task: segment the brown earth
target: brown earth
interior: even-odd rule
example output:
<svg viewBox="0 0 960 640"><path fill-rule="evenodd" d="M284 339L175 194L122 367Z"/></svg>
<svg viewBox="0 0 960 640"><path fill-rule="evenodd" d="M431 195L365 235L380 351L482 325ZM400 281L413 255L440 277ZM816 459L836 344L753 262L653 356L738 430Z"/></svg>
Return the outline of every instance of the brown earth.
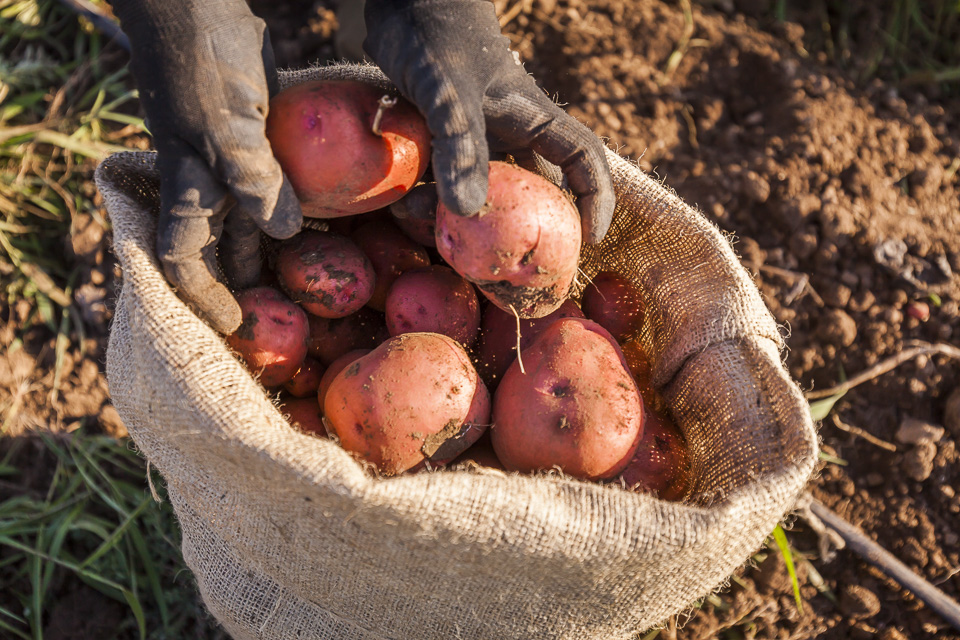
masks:
<svg viewBox="0 0 960 640"><path fill-rule="evenodd" d="M624 155L636 159L737 240L736 247L788 337L787 366L805 389L830 386L842 370L850 376L901 350L910 340L960 342L960 221L957 174L960 163L959 103L924 85L902 93L884 82L854 83L863 65L841 70L818 53L817 17L799 15L800 23L757 22L767 4L745 0L693 8L687 20L681 7L649 0L536 0L519 3L497 0L501 15L514 15L504 28L529 70L550 93ZM845 463L826 463L812 484L813 494L957 600L960 596L960 416L947 417L946 397L960 385L960 365L939 357L921 357L846 394L820 429L825 450ZM767 550L759 567L740 570L729 588L682 620L677 638L805 638L960 639L960 635L895 583L845 550L829 562L819 557L817 537L798 519L790 536L799 565L804 612L798 612L779 553ZM82 267L77 299L87 330L64 355L56 376L56 341L43 327L20 332L32 309L0 301L0 403L8 433L44 427L67 431L86 425L120 435L125 430L108 402L102 367L115 275L102 228L92 219L78 220L68 248ZM268 19L280 66L294 67L331 58L337 23L331 4L306 0L282 3L253 0L254 10ZM910 445L896 439L897 428L908 416L948 427L940 438ZM870 433L880 445L850 433L851 426Z"/></svg>

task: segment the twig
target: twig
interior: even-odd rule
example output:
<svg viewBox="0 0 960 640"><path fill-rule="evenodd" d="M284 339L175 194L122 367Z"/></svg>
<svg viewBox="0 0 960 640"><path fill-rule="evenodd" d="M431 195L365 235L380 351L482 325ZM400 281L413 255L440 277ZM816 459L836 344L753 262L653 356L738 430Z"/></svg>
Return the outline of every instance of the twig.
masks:
<svg viewBox="0 0 960 640"><path fill-rule="evenodd" d="M806 392L804 396L808 399L819 399L845 392L861 384L888 372L902 364L919 356L928 354L937 355L942 355L960 360L960 348L944 343L919 343L918 345L901 352L882 361L842 383L828 388Z"/></svg>
<svg viewBox="0 0 960 640"><path fill-rule="evenodd" d="M894 452L898 451L896 445L878 438L866 431L858 427L842 422L836 414L831 414L835 426L840 429L847 432L860 437L875 445L888 451Z"/></svg>
<svg viewBox="0 0 960 640"><path fill-rule="evenodd" d="M825 303L810 283L808 274L794 271L761 263L751 262L747 262L743 265L758 271L778 276L784 279L794 282L794 286L784 299L784 303L788 306L799 297L803 291L807 291L819 306L825 306Z"/></svg>
<svg viewBox="0 0 960 640"><path fill-rule="evenodd" d="M846 543L846 547L877 568L911 592L931 609L937 613L955 629L960 630L960 605L924 578L918 575L862 532L858 527L853 526L829 509L811 497L809 507L812 513L828 527L838 533Z"/></svg>

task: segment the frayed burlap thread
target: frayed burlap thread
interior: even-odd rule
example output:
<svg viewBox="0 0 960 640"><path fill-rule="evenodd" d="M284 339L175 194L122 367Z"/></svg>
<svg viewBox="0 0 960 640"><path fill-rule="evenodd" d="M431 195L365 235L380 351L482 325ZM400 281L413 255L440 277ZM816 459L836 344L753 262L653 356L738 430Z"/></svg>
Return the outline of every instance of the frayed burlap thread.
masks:
<svg viewBox="0 0 960 640"><path fill-rule="evenodd" d="M150 153L124 153L103 161L95 176L113 224L115 250L124 271L107 358L107 374L114 403L141 453L161 472L183 532L183 552L208 608L234 638L439 639L627 639L684 609L717 586L757 548L794 503L814 469L818 445L806 402L781 365L782 339L757 290L722 233L676 196L621 157L609 153L618 195L617 219L603 244L584 250L584 278L610 268L640 284L649 310L640 339L656 361L654 379L691 446L694 492L687 504L665 503L649 496L551 474L536 477L466 470L423 473L389 479L375 479L333 442L295 432L218 335L191 313L165 281L154 251L158 177ZM285 84L316 78L355 78L389 87L372 67L338 66L286 73Z"/></svg>

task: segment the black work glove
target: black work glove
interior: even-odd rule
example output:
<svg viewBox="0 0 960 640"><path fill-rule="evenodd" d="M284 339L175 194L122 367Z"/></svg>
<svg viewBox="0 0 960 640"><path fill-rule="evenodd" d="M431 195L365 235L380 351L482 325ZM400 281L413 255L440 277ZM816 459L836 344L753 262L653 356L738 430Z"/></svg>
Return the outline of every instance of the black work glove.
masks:
<svg viewBox="0 0 960 640"><path fill-rule="evenodd" d="M219 242L221 265L231 284L238 289L256 285L260 271L260 230L275 238L288 238L300 230L302 218L299 202L274 157L264 131L269 98L277 90L276 71L265 23L252 15L243 0L114 0L113 6L131 43L131 67L158 153L158 166L161 176L161 208L158 226L157 251L169 281L202 318L221 333L230 334L241 324L241 311L229 289L217 279L217 247Z"/></svg>
<svg viewBox="0 0 960 640"><path fill-rule="evenodd" d="M459 215L473 215L483 207L487 194L488 159L491 149L509 153L534 151L561 168L581 212L585 242L598 243L606 234L614 211L615 195L603 145L592 132L556 105L524 70L517 57L509 50L507 39L502 36L493 4L486 0L366 0L365 17L368 34L363 47L403 95L423 112L433 137L432 166L441 203Z"/></svg>

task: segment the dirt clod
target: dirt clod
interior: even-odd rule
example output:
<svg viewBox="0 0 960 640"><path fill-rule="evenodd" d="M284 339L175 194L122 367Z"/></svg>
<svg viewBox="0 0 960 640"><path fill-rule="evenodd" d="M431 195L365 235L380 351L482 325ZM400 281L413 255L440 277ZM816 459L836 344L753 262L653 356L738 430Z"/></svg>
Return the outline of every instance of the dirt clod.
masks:
<svg viewBox="0 0 960 640"><path fill-rule="evenodd" d="M862 585L856 584L844 586L839 597L839 608L847 616L855 620L869 619L879 613L881 606L877 595Z"/></svg>
<svg viewBox="0 0 960 640"><path fill-rule="evenodd" d="M909 477L918 482L922 482L929 478L933 471L937 448L933 442L927 441L921 441L906 453L903 458L902 467L905 474Z"/></svg>
<svg viewBox="0 0 960 640"><path fill-rule="evenodd" d="M818 325L818 335L829 344L846 347L852 345L857 337L857 323L848 313L840 309L832 309L823 314Z"/></svg>
<svg viewBox="0 0 960 640"><path fill-rule="evenodd" d="M944 428L940 426L921 420L906 415L901 422L895 436L898 441L907 444L915 445L924 442L939 442L944 434Z"/></svg>

